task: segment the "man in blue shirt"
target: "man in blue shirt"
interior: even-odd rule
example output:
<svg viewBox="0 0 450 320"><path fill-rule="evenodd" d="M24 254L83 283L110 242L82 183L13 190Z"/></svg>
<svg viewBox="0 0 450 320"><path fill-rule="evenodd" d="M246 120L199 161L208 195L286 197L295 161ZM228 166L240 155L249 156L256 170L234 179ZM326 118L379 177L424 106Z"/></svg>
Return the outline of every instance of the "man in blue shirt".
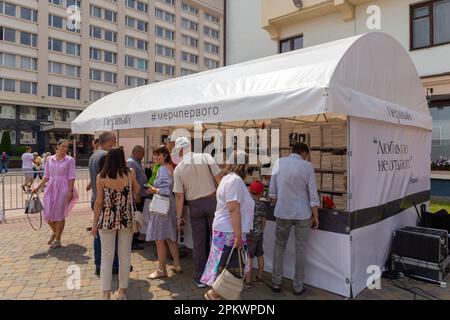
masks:
<svg viewBox="0 0 450 320"><path fill-rule="evenodd" d="M274 214L276 218L276 231L274 251L272 280L269 286L274 292L281 292L280 286L283 272L284 253L292 225L294 226L295 236L295 249L296 253L295 274L293 284L293 293L300 296L305 290L303 285L304 277L305 250L309 235L310 228L317 229L319 225L318 214L318 209L320 202L317 190L314 168L310 162L305 160L309 153L309 149L307 145L303 143L299 143L294 146L291 154L287 157L281 158L275 162L270 183L269 192L269 197L273 198L276 202Z"/></svg>
<svg viewBox="0 0 450 320"><path fill-rule="evenodd" d="M145 200L148 196L145 191L147 182L147 178L144 170L142 166L141 162L144 157L145 153L144 147L140 145L136 145L132 150L132 155L127 161L127 165L135 171L137 181L140 187L140 195L141 197L140 202L136 203L136 209L141 212L143 212L144 204ZM132 250L142 250L145 248L139 245L139 242L146 242L138 239L139 232L133 235Z"/></svg>

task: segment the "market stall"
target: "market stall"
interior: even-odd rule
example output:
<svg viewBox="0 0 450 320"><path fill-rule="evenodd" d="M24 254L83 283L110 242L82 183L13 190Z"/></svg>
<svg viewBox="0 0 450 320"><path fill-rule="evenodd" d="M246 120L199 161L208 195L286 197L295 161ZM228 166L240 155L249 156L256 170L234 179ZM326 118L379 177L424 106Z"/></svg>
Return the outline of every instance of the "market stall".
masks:
<svg viewBox="0 0 450 320"><path fill-rule="evenodd" d="M320 230L312 233L307 252L306 283L348 297L355 296L365 288L375 265L382 269L389 254L392 232L405 225L414 225L417 217L412 202L419 204L429 201L430 183L431 120L422 86L415 67L408 54L395 39L383 33L367 34L179 78L113 93L93 103L72 122L72 133L91 133L96 131L146 128L148 136L158 141L162 132L170 128L182 127L191 128L195 121L201 121L205 128L247 127L279 129L279 154L287 155L290 141L307 141L311 147L311 160L315 168L320 194L331 196L337 209L320 211ZM266 270L271 272L275 222L269 220L265 232L265 248ZM294 248L291 234L285 258L285 276L292 279L294 267Z"/></svg>

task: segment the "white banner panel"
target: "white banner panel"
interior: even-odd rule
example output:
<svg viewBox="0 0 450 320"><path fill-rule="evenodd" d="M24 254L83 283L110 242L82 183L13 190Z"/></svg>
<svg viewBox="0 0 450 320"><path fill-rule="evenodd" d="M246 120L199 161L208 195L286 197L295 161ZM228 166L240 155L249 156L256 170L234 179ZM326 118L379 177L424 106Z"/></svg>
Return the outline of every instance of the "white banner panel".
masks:
<svg viewBox="0 0 450 320"><path fill-rule="evenodd" d="M353 212L361 209L375 207L382 204L421 192L430 190L430 179L431 171L430 167L431 155L431 131L419 128L390 124L383 122L358 118L350 118L350 142L349 149L351 153L349 166L350 170L349 188L351 195L349 210Z"/></svg>
<svg viewBox="0 0 450 320"><path fill-rule="evenodd" d="M398 230L405 226L412 225L416 225L417 215L414 208L412 207L396 215L377 223L361 228L352 231L351 251L352 289L353 296L356 296L367 287L367 280L371 277L377 276L376 270L383 271L385 263L389 255L394 231Z"/></svg>
<svg viewBox="0 0 450 320"><path fill-rule="evenodd" d="M306 261L305 268L305 283L309 285L335 293L346 297L350 297L350 236L342 234L317 230L311 232L305 256ZM273 266L273 251L275 240L275 233L276 223L268 220L264 232L264 245L265 271L271 273ZM284 269L283 276L289 279L293 279L295 271L295 236L294 229L292 227L286 248L284 258Z"/></svg>

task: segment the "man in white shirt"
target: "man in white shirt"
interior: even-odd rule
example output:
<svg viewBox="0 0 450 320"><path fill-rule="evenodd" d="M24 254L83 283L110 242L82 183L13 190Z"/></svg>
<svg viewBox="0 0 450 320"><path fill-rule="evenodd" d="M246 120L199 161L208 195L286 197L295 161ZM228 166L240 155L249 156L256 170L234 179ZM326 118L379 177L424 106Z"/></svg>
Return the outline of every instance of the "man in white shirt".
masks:
<svg viewBox="0 0 450 320"><path fill-rule="evenodd" d="M189 139L185 137L180 137L176 139L172 154L174 155L173 159L182 157L181 161L176 167L174 171L174 192L176 196L176 209L178 225L180 228L184 223L182 215L185 197L189 205L190 221L192 229L194 270L194 281L199 288L206 287L200 280L204 270L209 253L212 230L212 225L216 208L216 187L220 182L220 170L212 156L206 153L195 153L191 152L191 143Z"/></svg>
<svg viewBox="0 0 450 320"><path fill-rule="evenodd" d="M309 149L307 145L303 143L299 143L294 146L291 154L278 160L274 165L269 190L269 197L276 200L276 204L274 214L276 218L276 230L274 251L272 280L269 286L273 292L281 292L280 286L283 272L284 257L284 253L292 225L294 226L295 236L295 252L296 250L295 274L293 284L293 293L300 296L305 290L303 285L304 277L304 264L305 260L304 256L310 229L317 229L319 225L318 214L319 201L314 170L312 164L306 160L309 153Z"/></svg>
<svg viewBox="0 0 450 320"><path fill-rule="evenodd" d="M31 192L31 186L33 182L34 178L33 165L34 155L30 152L32 151L31 147L27 146L26 148L26 152L22 155L21 160L22 158L22 171L24 172L25 180L23 184L21 186L24 192Z"/></svg>

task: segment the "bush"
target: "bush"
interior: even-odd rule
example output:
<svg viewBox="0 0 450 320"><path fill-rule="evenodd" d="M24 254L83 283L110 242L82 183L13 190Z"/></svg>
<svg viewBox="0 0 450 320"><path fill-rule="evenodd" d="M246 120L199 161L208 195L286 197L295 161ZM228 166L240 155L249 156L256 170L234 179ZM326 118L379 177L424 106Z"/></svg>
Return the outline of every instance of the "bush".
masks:
<svg viewBox="0 0 450 320"><path fill-rule="evenodd" d="M11 153L11 143L10 132L8 131L4 131L2 135L2 138L0 144L0 155L2 152L6 152L9 156Z"/></svg>
<svg viewBox="0 0 450 320"><path fill-rule="evenodd" d="M21 156L26 152L26 146L17 146L14 151L14 153L15 155L20 157Z"/></svg>

